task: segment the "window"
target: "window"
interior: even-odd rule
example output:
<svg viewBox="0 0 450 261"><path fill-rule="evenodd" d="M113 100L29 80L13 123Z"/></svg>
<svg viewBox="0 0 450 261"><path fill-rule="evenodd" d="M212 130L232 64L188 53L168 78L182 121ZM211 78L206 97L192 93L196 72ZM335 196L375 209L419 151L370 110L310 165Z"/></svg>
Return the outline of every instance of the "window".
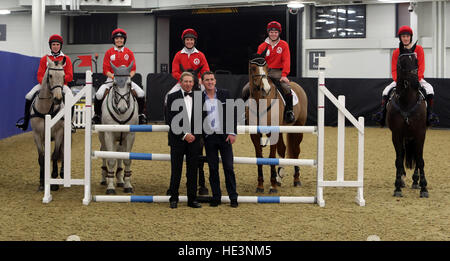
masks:
<svg viewBox="0 0 450 261"><path fill-rule="evenodd" d="M409 3L400 3L396 5L396 24L395 37L397 37L397 34L398 30L400 27L405 25L410 26L410 12L408 11L409 5Z"/></svg>
<svg viewBox="0 0 450 261"><path fill-rule="evenodd" d="M366 5L349 5L347 6L329 6L319 7L311 6L311 38L325 39L332 38L365 38L366 30Z"/></svg>
<svg viewBox="0 0 450 261"><path fill-rule="evenodd" d="M87 16L77 16L69 18L69 30L70 34L69 43L74 44L102 44L111 43L111 32L117 28L117 14L94 14Z"/></svg>

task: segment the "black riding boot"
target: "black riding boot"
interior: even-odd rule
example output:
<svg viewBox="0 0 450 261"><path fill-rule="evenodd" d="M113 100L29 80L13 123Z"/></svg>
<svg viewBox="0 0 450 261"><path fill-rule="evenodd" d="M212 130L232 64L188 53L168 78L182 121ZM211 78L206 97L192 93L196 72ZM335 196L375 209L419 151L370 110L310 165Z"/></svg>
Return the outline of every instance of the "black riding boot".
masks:
<svg viewBox="0 0 450 261"><path fill-rule="evenodd" d="M95 97L94 98L94 110L95 114L93 118L92 119L92 123L95 124L101 124L102 107L103 99L99 100Z"/></svg>
<svg viewBox="0 0 450 261"><path fill-rule="evenodd" d="M285 107L285 113L284 118L286 123L293 123L295 120L293 109L293 97L291 91L289 94L285 95L286 106Z"/></svg>
<svg viewBox="0 0 450 261"><path fill-rule="evenodd" d="M147 124L147 118L144 112L145 110L145 97L140 98L138 97L137 96L138 108L139 120L139 124Z"/></svg>
<svg viewBox="0 0 450 261"><path fill-rule="evenodd" d="M439 123L439 119L437 115L436 114L432 112L433 100L433 94L431 94L426 96L427 106L427 126L433 126L438 124Z"/></svg>
<svg viewBox="0 0 450 261"><path fill-rule="evenodd" d="M23 121L23 123L22 124L16 123L16 127L21 129L24 131L26 131L28 128L30 117L30 110L32 102L33 101L31 101L27 99L26 98L25 107Z"/></svg>
<svg viewBox="0 0 450 261"><path fill-rule="evenodd" d="M382 99L380 110L380 111L373 115L373 120L377 122L381 127L385 126L386 116L386 107L388 100L388 96L383 96Z"/></svg>

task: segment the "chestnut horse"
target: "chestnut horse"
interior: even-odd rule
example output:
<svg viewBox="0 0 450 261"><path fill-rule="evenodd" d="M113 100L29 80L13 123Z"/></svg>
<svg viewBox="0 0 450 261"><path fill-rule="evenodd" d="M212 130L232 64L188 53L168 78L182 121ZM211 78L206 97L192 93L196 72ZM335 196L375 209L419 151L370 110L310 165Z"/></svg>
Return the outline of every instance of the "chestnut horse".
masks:
<svg viewBox="0 0 450 261"><path fill-rule="evenodd" d="M281 96L277 89L276 83L268 76L268 68L265 60L266 50L261 54L255 54L249 62L249 85L250 97L249 102L253 100L258 105L265 102L268 106L262 111L256 112L257 116L257 125L281 125L304 126L307 119L307 97L305 92L301 86L294 82L290 82L290 86L297 96L299 101L293 108L295 117L295 121L289 125L284 122L284 103L280 100ZM297 159L300 154L300 144L303 138L303 133L287 133L287 150L288 158ZM276 140L275 144L270 143L270 158L276 158L277 151L281 158L285 158L286 150L286 146L283 140L283 134L277 133L272 133L267 135L271 141ZM275 165L271 165L271 182L270 193L278 193L277 186L281 185L280 181L283 176L283 168L279 167L277 173ZM262 149L261 140L262 134L250 134L255 150L256 158L262 158ZM263 165L258 165L258 185L256 191L258 193L264 192ZM300 186L300 167L294 166L294 186ZM250 120L255 112L251 107L246 107L246 113L247 125L250 115ZM278 113L273 118L271 110L278 109Z"/></svg>

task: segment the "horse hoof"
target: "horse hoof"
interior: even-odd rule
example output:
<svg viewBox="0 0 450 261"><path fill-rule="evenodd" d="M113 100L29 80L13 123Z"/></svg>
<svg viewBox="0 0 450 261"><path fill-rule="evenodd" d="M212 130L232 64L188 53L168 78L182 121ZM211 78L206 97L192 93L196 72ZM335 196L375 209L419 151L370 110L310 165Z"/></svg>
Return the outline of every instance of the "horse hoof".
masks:
<svg viewBox="0 0 450 261"><path fill-rule="evenodd" d="M419 189L420 188L418 184L412 184L412 187L410 188L415 189Z"/></svg>
<svg viewBox="0 0 450 261"><path fill-rule="evenodd" d="M429 196L428 192L427 191L423 191L421 192L420 193L420 198L428 198Z"/></svg>
<svg viewBox="0 0 450 261"><path fill-rule="evenodd" d="M281 183L279 182L277 182L277 186L281 186Z"/></svg>
<svg viewBox="0 0 450 261"><path fill-rule="evenodd" d="M269 195L270 194L278 193L278 190L276 189L270 189L269 191Z"/></svg>
<svg viewBox="0 0 450 261"><path fill-rule="evenodd" d="M117 183L116 186L119 187L124 187L124 183Z"/></svg>
<svg viewBox="0 0 450 261"><path fill-rule="evenodd" d="M106 192L107 195L115 195L116 193L115 189L107 189Z"/></svg>
<svg viewBox="0 0 450 261"><path fill-rule="evenodd" d="M133 188L124 188L124 193L133 193Z"/></svg>
<svg viewBox="0 0 450 261"><path fill-rule="evenodd" d="M103 186L107 185L106 181L101 181L100 185L105 185Z"/></svg>
<svg viewBox="0 0 450 261"><path fill-rule="evenodd" d="M256 193L264 193L264 189L262 188L257 188L256 191Z"/></svg>
<svg viewBox="0 0 450 261"><path fill-rule="evenodd" d="M51 191L55 191L59 190L59 185L52 184L50 187Z"/></svg>
<svg viewBox="0 0 450 261"><path fill-rule="evenodd" d="M294 187L300 187L301 186L301 182L299 181L295 181L294 183Z"/></svg>
<svg viewBox="0 0 450 261"><path fill-rule="evenodd" d="M395 191L393 196L396 197L403 197L403 196L401 191Z"/></svg>

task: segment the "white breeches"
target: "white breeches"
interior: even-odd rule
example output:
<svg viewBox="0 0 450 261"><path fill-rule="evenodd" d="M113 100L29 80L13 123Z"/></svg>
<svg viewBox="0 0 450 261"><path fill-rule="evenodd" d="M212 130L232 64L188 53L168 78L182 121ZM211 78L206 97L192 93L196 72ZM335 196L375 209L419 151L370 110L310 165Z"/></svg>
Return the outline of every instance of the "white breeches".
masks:
<svg viewBox="0 0 450 261"><path fill-rule="evenodd" d="M106 82L102 85L101 86L96 93L96 97L98 101L99 100L103 98L105 93L106 89L108 89L112 86L113 82L112 80L108 78ZM141 98L145 97L145 93L136 83L132 82L132 84L131 89L135 91L138 97Z"/></svg>
<svg viewBox="0 0 450 261"><path fill-rule="evenodd" d="M31 100L37 91L40 91L42 87L41 86L40 84L37 84L27 93L25 97L27 100ZM71 92L70 88L66 85L64 85L63 88L63 93L66 93Z"/></svg>
<svg viewBox="0 0 450 261"><path fill-rule="evenodd" d="M420 86L424 88L427 95L434 95L434 90L432 86L427 82L423 79L420 82L419 80ZM392 83L385 87L385 88L382 93L383 96L387 96L392 88L396 87L396 83L394 80Z"/></svg>

